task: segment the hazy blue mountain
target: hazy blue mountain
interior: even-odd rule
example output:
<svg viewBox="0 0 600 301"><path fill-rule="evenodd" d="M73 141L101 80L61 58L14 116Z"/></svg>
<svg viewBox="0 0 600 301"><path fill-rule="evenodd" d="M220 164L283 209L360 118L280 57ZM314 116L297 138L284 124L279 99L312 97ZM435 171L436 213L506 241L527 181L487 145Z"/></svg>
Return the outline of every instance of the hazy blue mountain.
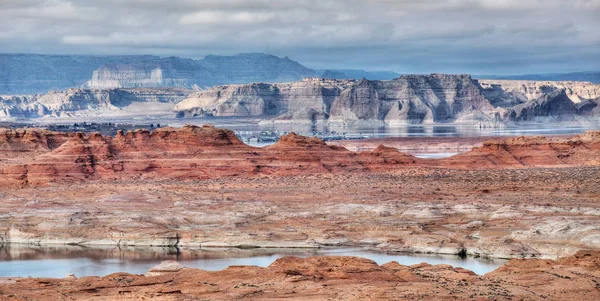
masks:
<svg viewBox="0 0 600 301"><path fill-rule="evenodd" d="M271 55L259 53L251 53L232 56L217 56L211 55L199 60L175 57L162 58L157 56L96 56L17 54L0 54L0 94L22 94L45 93L51 90L62 90L74 87L105 88L164 87L202 88L222 84L258 82L276 82L300 80L305 77L317 76L316 72L288 58L281 58Z"/></svg>
<svg viewBox="0 0 600 301"><path fill-rule="evenodd" d="M141 60L159 59L154 56L93 56L71 55L49 55L27 54L0 54L0 94L22 94L45 93L51 90L63 89L80 86L90 79L93 71L103 64L126 62L134 63Z"/></svg>
<svg viewBox="0 0 600 301"><path fill-rule="evenodd" d="M600 83L600 71L588 71L586 72L558 73L536 74L512 75L483 75L473 76L476 78L497 79L516 80L525 80L548 81L583 81L595 83Z"/></svg>
<svg viewBox="0 0 600 301"><path fill-rule="evenodd" d="M401 76L401 74L391 71L369 71L353 69L327 69L325 70L316 70L319 75L324 78L341 79L360 79L364 78L370 80L389 80L397 78Z"/></svg>

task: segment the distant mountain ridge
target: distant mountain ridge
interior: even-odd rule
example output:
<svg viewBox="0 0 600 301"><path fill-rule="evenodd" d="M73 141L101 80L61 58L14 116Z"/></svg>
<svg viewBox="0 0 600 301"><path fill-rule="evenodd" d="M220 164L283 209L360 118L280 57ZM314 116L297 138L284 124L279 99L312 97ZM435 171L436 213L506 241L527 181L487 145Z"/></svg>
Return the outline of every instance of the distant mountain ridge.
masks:
<svg viewBox="0 0 600 301"><path fill-rule="evenodd" d="M61 55L16 54L0 54L0 95L31 94L47 93L53 90L65 90L72 88L111 89L115 88L162 87L176 87L196 90L224 84L245 84L255 82L265 82L269 83L297 81L307 77L320 77L327 76L354 79L362 78L373 79L391 79L400 75L391 71L369 72L362 70L312 70L286 57L282 58L272 55L260 53L245 53L231 56L209 55L199 60L177 57L163 57L148 55L110 56Z"/></svg>

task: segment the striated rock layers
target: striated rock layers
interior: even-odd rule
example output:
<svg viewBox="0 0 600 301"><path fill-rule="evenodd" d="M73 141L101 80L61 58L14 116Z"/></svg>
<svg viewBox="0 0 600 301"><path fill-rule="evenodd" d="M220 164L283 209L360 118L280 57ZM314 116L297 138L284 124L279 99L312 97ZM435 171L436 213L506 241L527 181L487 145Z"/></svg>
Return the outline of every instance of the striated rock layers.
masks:
<svg viewBox="0 0 600 301"><path fill-rule="evenodd" d="M373 121L427 123L452 121L463 116L470 110L481 110L486 111L494 109L477 90L469 75L447 75L435 74L427 76L405 76L389 81L306 79L300 82L279 84L254 84L238 86L220 86L193 94L187 99L176 105L175 110L180 117L207 115L220 116L276 116L277 121L298 121L303 122L326 121L334 122Z"/></svg>
<svg viewBox="0 0 600 301"><path fill-rule="evenodd" d="M111 111L118 111L133 105L141 103L147 103L160 109L159 104L170 104L167 108L163 108L163 113L169 113L172 105L184 99L190 94L189 90L174 88L133 88L131 89L71 89L64 91L52 91L46 94L41 95L23 96L0 96L0 117L10 117L33 118L42 117L48 115L59 116L68 115L74 112L78 112L88 113L92 111L104 110ZM154 108L146 107L146 114Z"/></svg>
<svg viewBox="0 0 600 301"><path fill-rule="evenodd" d="M38 185L50 182L69 180L138 178L197 179L257 175L298 175L303 174L384 171L392 171L404 166L463 168L471 169L488 168L514 168L534 166L567 166L600 165L600 135L595 131L566 140L539 138L520 138L489 142L467 153L441 160L419 159L390 147L380 146L372 151L355 153L338 146L330 146L318 139L299 136L293 133L282 137L278 143L265 148L255 148L244 144L230 131L207 126L201 127L187 126L179 129L163 128L152 131L138 130L125 133L120 132L114 137L105 137L98 133L59 134L41 130L4 131L3 149L7 150L0 159L0 182L4 185ZM29 149L48 150L29 158L12 145L25 145ZM16 153L22 158L13 164L7 160Z"/></svg>
<svg viewBox="0 0 600 301"><path fill-rule="evenodd" d="M406 75L390 81L352 80L338 80L314 78L292 83L233 85L216 87L194 93L187 99L177 104L174 109L178 117L211 116L265 116L273 118L275 122L319 122L352 123L360 121L395 123L471 123L487 125L510 122L534 121L538 118L574 116L597 116L600 93L600 86L588 83L550 82L477 81L466 75L431 74L427 75Z"/></svg>
<svg viewBox="0 0 600 301"><path fill-rule="evenodd" d="M28 278L11 281L1 285L4 294L19 300L71 298L77 300L126 300L152 298L164 300L186 300L199 299L222 300L290 299L299 300L510 300L599 300L598 280L600 276L600 253L592 251L581 251L571 257L562 258L556 261L535 259L513 260L493 272L480 276L468 270L447 265L432 265L424 263L408 266L393 262L380 265L371 260L357 257L312 257L308 258L286 257L277 260L267 268L252 266L233 266L221 271L212 272L189 268L153 276L134 275L125 273L116 273L102 277L84 277L76 280L68 279L42 279Z"/></svg>

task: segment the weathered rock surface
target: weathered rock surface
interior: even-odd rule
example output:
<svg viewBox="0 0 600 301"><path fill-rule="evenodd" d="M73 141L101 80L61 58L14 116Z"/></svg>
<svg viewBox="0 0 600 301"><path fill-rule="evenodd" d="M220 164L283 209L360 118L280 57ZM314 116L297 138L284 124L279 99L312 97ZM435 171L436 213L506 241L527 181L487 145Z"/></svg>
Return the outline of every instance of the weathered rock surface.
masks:
<svg viewBox="0 0 600 301"><path fill-rule="evenodd" d="M407 75L388 81L364 80L340 80L313 78L291 83L234 85L220 86L191 94L189 98L177 104L174 109L178 117L211 116L260 116L271 119L275 122L294 122L301 123L322 122L345 123L369 122L404 123L465 123L494 126L511 122L533 122L545 118L557 117L551 121L561 121L562 117L583 116L587 118L598 117L597 100L600 95L600 85L575 82L526 82L485 80L481 82L466 75L431 74L427 75Z"/></svg>
<svg viewBox="0 0 600 301"><path fill-rule="evenodd" d="M138 130L126 133L120 132L114 137L105 137L98 133L87 135L80 133L75 134L53 133L39 130L5 131L4 149L9 150L5 158L18 153L20 160L10 164L8 160L0 171L0 184L5 185L38 185L55 181L78 180L122 179L128 177L163 179L200 179L239 176L274 175L297 175L304 174L391 171L407 167L435 167L464 169L587 166L600 165L600 135L595 131L568 139L533 137L523 137L487 142L472 151L443 159L419 159L392 148L381 145L372 151L352 152L342 147L328 145L319 139L300 136L293 133L283 137L274 145L264 148L254 148L242 143L232 131L215 128L211 126L187 126L182 128L163 128L152 131ZM15 151L23 147L23 141L41 145L48 151L28 158Z"/></svg>
<svg viewBox="0 0 600 301"><path fill-rule="evenodd" d="M491 168L524 167L570 166L597 165L600 160L600 140L598 131L591 131L569 139L538 137L518 137L501 140L493 140L485 142L482 147L476 147L471 151L447 158L441 159L442 165L453 166L475 166Z"/></svg>
<svg viewBox="0 0 600 301"><path fill-rule="evenodd" d="M42 105L37 102L37 98L40 97L36 95L10 96L0 96L0 118L5 117L10 117L33 118L46 115L48 112L46 108Z"/></svg>
<svg viewBox="0 0 600 301"><path fill-rule="evenodd" d="M576 104L588 100L600 97L600 85L587 82L565 81L542 81L510 80L479 79L477 80L483 89L482 92L485 97L490 100L493 105L508 106L534 100L556 91L564 91L570 100Z"/></svg>
<svg viewBox="0 0 600 301"><path fill-rule="evenodd" d="M391 262L380 266L371 260L355 257L316 257L304 258L286 257L279 259L267 268L248 266L236 266L217 272L189 269L154 277L117 273L101 277L86 277L76 280L52 279L21 279L1 285L3 293L15 299L55 299L67 297L79 300L128 300L142 298L158 298L162 300L187 300L195 298L217 300L245 299L344 300L380 300L384 299L407 300L567 300L598 300L600 296L596 279L600 276L600 261L598 252L582 251L571 257L562 258L556 261L532 259L512 261L495 271L479 277L471 271L446 265L421 264L406 266Z"/></svg>
<svg viewBox="0 0 600 301"><path fill-rule="evenodd" d="M168 260L170 261L164 261L162 262L158 265L151 268L146 274L146 276L158 276L167 274L171 273L175 273L185 269L185 267L176 261Z"/></svg>
<svg viewBox="0 0 600 301"><path fill-rule="evenodd" d="M132 88L130 89L71 89L64 91L52 91L46 94L26 96L20 96L0 97L0 117L11 117L36 118L49 115L56 116L66 116L79 113L87 115L91 112L116 111L126 110L137 105L145 105L145 110L141 110L136 114L141 115L151 114L154 109L159 109L158 113L168 114L174 104L186 98L192 92L188 90L175 88ZM162 104L162 112L159 112Z"/></svg>

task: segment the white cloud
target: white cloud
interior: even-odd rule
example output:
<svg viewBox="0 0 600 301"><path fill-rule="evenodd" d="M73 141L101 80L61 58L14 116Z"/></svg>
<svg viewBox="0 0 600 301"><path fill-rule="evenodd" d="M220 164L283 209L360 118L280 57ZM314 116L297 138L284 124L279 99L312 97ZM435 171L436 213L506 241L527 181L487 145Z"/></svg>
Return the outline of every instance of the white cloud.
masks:
<svg viewBox="0 0 600 301"><path fill-rule="evenodd" d="M180 23L186 25L221 25L234 24L238 25L257 24L264 23L275 20L278 16L274 13L270 12L257 12L245 11L239 12L221 11L212 10L208 11L199 11L189 14L183 15L180 19Z"/></svg>
<svg viewBox="0 0 600 301"><path fill-rule="evenodd" d="M209 54L233 53L254 51L271 52L283 56L288 55L314 67L360 67L368 69L395 69L401 72L437 71L474 72L513 70L517 72L561 71L556 69L600 68L600 17L600 0L300 0L8 0L0 0L0 42L3 46L2 51L20 52L93 53L142 53L199 57ZM473 63L498 61L497 65Z"/></svg>

